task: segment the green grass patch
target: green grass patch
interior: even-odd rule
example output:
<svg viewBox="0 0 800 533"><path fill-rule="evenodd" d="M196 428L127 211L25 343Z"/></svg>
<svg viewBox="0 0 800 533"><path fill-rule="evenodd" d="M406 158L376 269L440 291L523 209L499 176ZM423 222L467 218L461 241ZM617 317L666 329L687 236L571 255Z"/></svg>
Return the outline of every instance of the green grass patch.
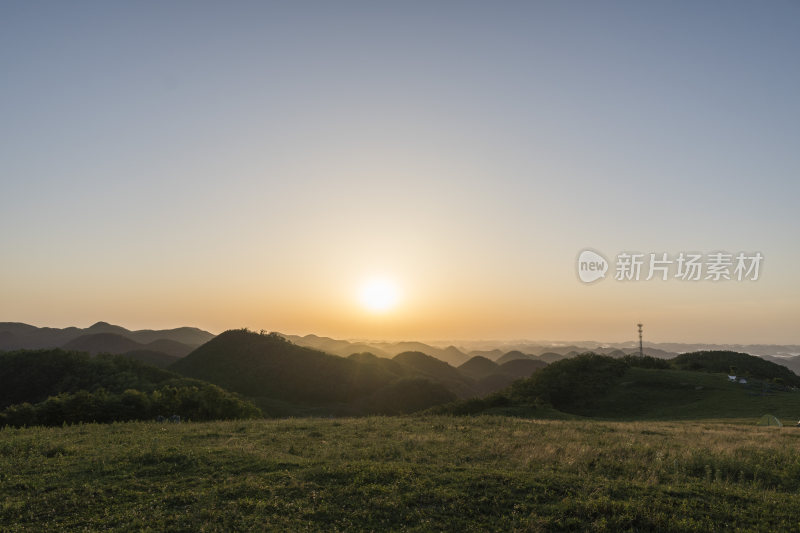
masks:
<svg viewBox="0 0 800 533"><path fill-rule="evenodd" d="M139 422L47 428L3 429L0 433L0 531L80 530L157 531L305 530L320 531L770 531L795 529L800 518L800 430L788 426L782 429L716 422L627 422L572 420L537 420L497 416L463 417L429 416L210 422L174 425Z"/></svg>

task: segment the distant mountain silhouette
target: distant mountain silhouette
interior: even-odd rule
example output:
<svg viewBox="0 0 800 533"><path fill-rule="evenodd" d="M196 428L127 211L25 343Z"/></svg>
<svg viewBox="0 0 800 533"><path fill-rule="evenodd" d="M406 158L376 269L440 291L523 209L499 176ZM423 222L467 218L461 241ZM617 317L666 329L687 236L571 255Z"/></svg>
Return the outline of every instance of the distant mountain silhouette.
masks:
<svg viewBox="0 0 800 533"><path fill-rule="evenodd" d="M354 353L361 353L368 352L380 357L391 357L391 355L367 343L352 342L344 340L338 340L311 334L306 336L286 335L282 335L287 339L297 345L316 349L334 355L346 357Z"/></svg>
<svg viewBox="0 0 800 533"><path fill-rule="evenodd" d="M136 341L116 333L96 333L79 337L65 344L63 348L67 350L78 351L83 351L93 354L103 353L122 354L129 352L145 350L152 352L158 352L175 358L184 357L192 351L194 347L173 340L161 339L145 344Z"/></svg>
<svg viewBox="0 0 800 533"><path fill-rule="evenodd" d="M86 332L90 334L107 333L122 335L130 332L126 329L120 326L112 325L106 322L100 321L87 328Z"/></svg>
<svg viewBox="0 0 800 533"><path fill-rule="evenodd" d="M523 353L518 350L512 350L504 354L495 361L498 365L519 359L525 359L533 361L543 361L546 363L552 363L553 361L557 361L564 358L564 356L556 353L547 353L542 356L534 355L527 353Z"/></svg>
<svg viewBox="0 0 800 533"><path fill-rule="evenodd" d="M165 340L172 341L191 346L196 347L212 339L214 335L206 331L192 327L179 327L177 328L162 330L141 330L131 331L125 334L125 335L140 343L147 344L160 340Z"/></svg>
<svg viewBox="0 0 800 533"><path fill-rule="evenodd" d="M506 353L499 349L493 349L491 350L473 350L466 354L470 357L481 356L486 358L494 362Z"/></svg>
<svg viewBox="0 0 800 533"><path fill-rule="evenodd" d="M443 349L435 347L419 342L399 342L395 343L373 343L384 351L396 355L407 352L417 352L425 354L440 360L450 365L457 366L467 361L469 357L454 346L449 346Z"/></svg>
<svg viewBox="0 0 800 533"><path fill-rule="evenodd" d="M285 338L298 345L324 351L330 354L346 357L351 354L368 352L380 357L390 358L404 352L414 351L423 353L455 366L459 365L467 360L468 356L454 346L449 346L445 348L440 348L419 342L372 342L364 341L352 342L344 340L339 340L313 335L300 336L292 335L281 335Z"/></svg>
<svg viewBox="0 0 800 533"><path fill-rule="evenodd" d="M72 327L61 329L44 327L40 328L23 323L4 322L0 324L0 350L52 348L59 347L73 339L87 333L87 330Z"/></svg>
<svg viewBox="0 0 800 533"><path fill-rule="evenodd" d="M500 366L487 358L482 356L474 356L466 362L458 367L459 372L473 379L479 380L493 374L498 373Z"/></svg>
<svg viewBox="0 0 800 533"><path fill-rule="evenodd" d="M100 351L111 353L122 353L129 350L148 349L162 352L169 355L180 356L188 354L191 350L213 338L213 334L196 328L184 327L166 330L145 330L131 331L119 326L112 325L105 322L98 322L87 328L41 328L22 323L2 322L0 326L0 350L36 349L64 347L82 337L96 335L114 335L134 341L137 345L127 345L129 349L121 349L126 346L118 339L112 340L107 336L108 346L104 347L100 339L84 348L70 346L69 349L79 349L96 353ZM79 344L89 341L81 340ZM157 341L161 344L152 344Z"/></svg>
<svg viewBox="0 0 800 533"><path fill-rule="evenodd" d="M547 352L540 354L539 359L549 364L563 359L566 357L564 355L552 352Z"/></svg>
<svg viewBox="0 0 800 533"><path fill-rule="evenodd" d="M485 395L503 389L516 380L529 377L535 371L546 366L546 363L537 359L513 359L502 364L498 364L482 356L475 356L458 368L459 372L475 380L477 389Z"/></svg>

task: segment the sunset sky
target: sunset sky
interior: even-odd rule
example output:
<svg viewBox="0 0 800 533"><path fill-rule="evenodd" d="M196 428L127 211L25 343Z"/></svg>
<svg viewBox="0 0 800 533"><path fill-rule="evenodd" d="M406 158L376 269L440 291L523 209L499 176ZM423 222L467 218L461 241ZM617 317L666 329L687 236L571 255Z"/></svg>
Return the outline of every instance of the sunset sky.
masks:
<svg viewBox="0 0 800 533"><path fill-rule="evenodd" d="M196 326L215 332L240 327L346 338L397 339L527 339L623 341L635 338L635 322L643 321L650 341L737 343L800 343L800 2L330 2L47 2L0 2L0 246L0 319L43 326L88 326L99 319L133 329ZM613 260L619 252L760 252L764 257L758 281L615 281L611 268L605 280L586 285L577 278L577 255L588 247Z"/></svg>

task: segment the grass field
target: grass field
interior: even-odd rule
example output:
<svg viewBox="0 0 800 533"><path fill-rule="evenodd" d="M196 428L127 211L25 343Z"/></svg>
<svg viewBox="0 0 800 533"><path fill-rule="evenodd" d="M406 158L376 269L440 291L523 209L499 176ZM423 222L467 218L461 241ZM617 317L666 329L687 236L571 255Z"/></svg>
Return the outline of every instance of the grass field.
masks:
<svg viewBox="0 0 800 533"><path fill-rule="evenodd" d="M473 418L415 417L217 422L180 424L134 423L1 430L0 439L0 531L109 530L184 531L287 530L527 531L574 530L611 531L770 531L797 530L800 525L800 430L716 422L611 422L576 420L532 420L490 416Z"/></svg>

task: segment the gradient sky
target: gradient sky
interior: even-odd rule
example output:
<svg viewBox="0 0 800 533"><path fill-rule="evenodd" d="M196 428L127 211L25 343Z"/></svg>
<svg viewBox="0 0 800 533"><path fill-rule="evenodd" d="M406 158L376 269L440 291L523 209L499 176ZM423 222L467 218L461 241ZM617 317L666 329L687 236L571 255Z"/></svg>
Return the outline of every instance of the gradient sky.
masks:
<svg viewBox="0 0 800 533"><path fill-rule="evenodd" d="M731 1L669 2L49 2L0 2L0 246L0 320L64 327L103 320L136 329L193 325L217 332L236 326L347 338L631 340L641 319L649 341L800 343L800 60L800 3ZM608 279L586 286L577 279L575 260L584 247L613 258L618 252L761 252L765 259L757 282L618 282ZM383 314L369 313L358 301L359 286L376 275L395 279L402 297L397 308Z"/></svg>

